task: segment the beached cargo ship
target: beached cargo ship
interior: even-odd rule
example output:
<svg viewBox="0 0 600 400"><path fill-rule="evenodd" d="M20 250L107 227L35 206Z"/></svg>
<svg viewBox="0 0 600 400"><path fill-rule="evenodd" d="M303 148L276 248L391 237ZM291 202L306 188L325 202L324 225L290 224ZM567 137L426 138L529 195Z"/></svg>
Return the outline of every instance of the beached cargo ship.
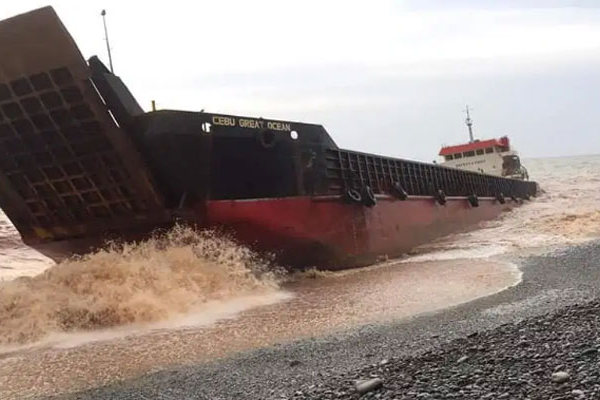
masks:
<svg viewBox="0 0 600 400"><path fill-rule="evenodd" d="M498 138L483 140L475 139L473 133L473 122L470 116L468 105L466 111L467 117L465 121L469 134L469 142L450 146L443 146L438 154L442 157L441 165L498 176L506 177L525 180L529 179L528 171L522 164L519 156L516 150L512 147L508 136L503 136Z"/></svg>
<svg viewBox="0 0 600 400"><path fill-rule="evenodd" d="M436 165L340 149L321 125L210 113L163 110L145 113L123 83L94 56L86 62L52 8L47 7L0 22L0 205L28 245L57 260L101 245L106 238L139 239L158 228L167 228L178 221L199 227L223 229L254 249L273 253L280 264L292 267L344 268L368 264L382 256L396 256L436 237L467 228L488 219L536 194L537 184Z"/></svg>

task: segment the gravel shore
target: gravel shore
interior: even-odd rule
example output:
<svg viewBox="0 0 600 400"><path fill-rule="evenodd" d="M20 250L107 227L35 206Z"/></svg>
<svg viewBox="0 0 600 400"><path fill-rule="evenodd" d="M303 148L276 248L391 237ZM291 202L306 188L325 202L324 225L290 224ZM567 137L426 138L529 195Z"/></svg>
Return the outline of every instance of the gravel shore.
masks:
<svg viewBox="0 0 600 400"><path fill-rule="evenodd" d="M598 363L600 312L600 300L582 305L568 306L551 315L531 318L516 324L506 324L487 332L474 332L464 339L457 339L446 345L415 357L386 359L344 375L333 377L325 385L313 385L301 388L293 395L292 399L354 399L359 397L359 390L364 392L362 398L395 399L600 399L600 370ZM363 389L356 383L362 380L372 385Z"/></svg>
<svg viewBox="0 0 600 400"><path fill-rule="evenodd" d="M244 353L212 363L180 367L113 384L109 386L53 398L70 399L316 399L359 398L355 385L357 380L382 379L382 387L367 393L360 398L405 399L418 398L539 399L600 398L600 382L596 359L598 322L600 305L595 299L600 298L600 242L571 248L558 254L516 259L523 272L523 283L497 294L440 312L380 325L370 325L326 337L309 339Z"/></svg>

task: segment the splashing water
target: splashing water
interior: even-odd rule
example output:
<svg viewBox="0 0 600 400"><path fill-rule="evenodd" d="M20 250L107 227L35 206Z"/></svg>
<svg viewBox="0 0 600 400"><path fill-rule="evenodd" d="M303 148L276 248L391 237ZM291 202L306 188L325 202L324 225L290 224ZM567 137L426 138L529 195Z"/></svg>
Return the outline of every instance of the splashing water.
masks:
<svg viewBox="0 0 600 400"><path fill-rule="evenodd" d="M188 228L177 227L165 235L134 244L113 245L85 256L71 259L51 267L38 276L21 278L0 284L0 344L21 344L39 340L51 333L98 329L137 323L148 323L180 316L205 303L252 295L271 293L278 289L278 279L266 263L249 250L211 232L196 232Z"/></svg>
<svg viewBox="0 0 600 400"><path fill-rule="evenodd" d="M33 276L38 274L55 263L52 260L24 245L17 231L5 214L0 211L0 282L14 279L23 276Z"/></svg>

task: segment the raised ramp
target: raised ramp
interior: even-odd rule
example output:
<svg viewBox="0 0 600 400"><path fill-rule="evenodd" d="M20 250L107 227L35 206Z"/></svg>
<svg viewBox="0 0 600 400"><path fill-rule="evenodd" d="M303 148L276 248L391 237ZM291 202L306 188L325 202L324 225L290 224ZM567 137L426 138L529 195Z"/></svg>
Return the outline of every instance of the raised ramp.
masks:
<svg viewBox="0 0 600 400"><path fill-rule="evenodd" d="M124 131L118 127L90 80L91 72L73 40L51 7L47 7L0 22L0 205L20 232L27 244L104 234L106 232L126 229L131 225L154 225L168 218L163 211L161 198L146 167L133 143Z"/></svg>

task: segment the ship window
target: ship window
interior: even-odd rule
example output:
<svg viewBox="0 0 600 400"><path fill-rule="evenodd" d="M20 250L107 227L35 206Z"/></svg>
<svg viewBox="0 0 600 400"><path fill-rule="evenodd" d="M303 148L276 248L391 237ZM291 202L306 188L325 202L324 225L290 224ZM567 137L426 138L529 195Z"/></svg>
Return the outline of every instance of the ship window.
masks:
<svg viewBox="0 0 600 400"><path fill-rule="evenodd" d="M293 140L297 140L298 138L298 133L294 130L290 132L290 136Z"/></svg>
<svg viewBox="0 0 600 400"><path fill-rule="evenodd" d="M453 158L453 156L451 155L446 155L445 158L446 161L452 160Z"/></svg>
<svg viewBox="0 0 600 400"><path fill-rule="evenodd" d="M475 155L475 152L473 151L468 151L463 153L465 157L471 157Z"/></svg>
<svg viewBox="0 0 600 400"><path fill-rule="evenodd" d="M457 153L455 154L454 155L454 159L457 159L462 158L462 154L461 153Z"/></svg>
<svg viewBox="0 0 600 400"><path fill-rule="evenodd" d="M480 155L484 154L484 150L482 149L478 149L477 151L476 149L476 154L479 155Z"/></svg>
<svg viewBox="0 0 600 400"><path fill-rule="evenodd" d="M489 147L485 149L485 153L493 153L493 148L491 147Z"/></svg>

